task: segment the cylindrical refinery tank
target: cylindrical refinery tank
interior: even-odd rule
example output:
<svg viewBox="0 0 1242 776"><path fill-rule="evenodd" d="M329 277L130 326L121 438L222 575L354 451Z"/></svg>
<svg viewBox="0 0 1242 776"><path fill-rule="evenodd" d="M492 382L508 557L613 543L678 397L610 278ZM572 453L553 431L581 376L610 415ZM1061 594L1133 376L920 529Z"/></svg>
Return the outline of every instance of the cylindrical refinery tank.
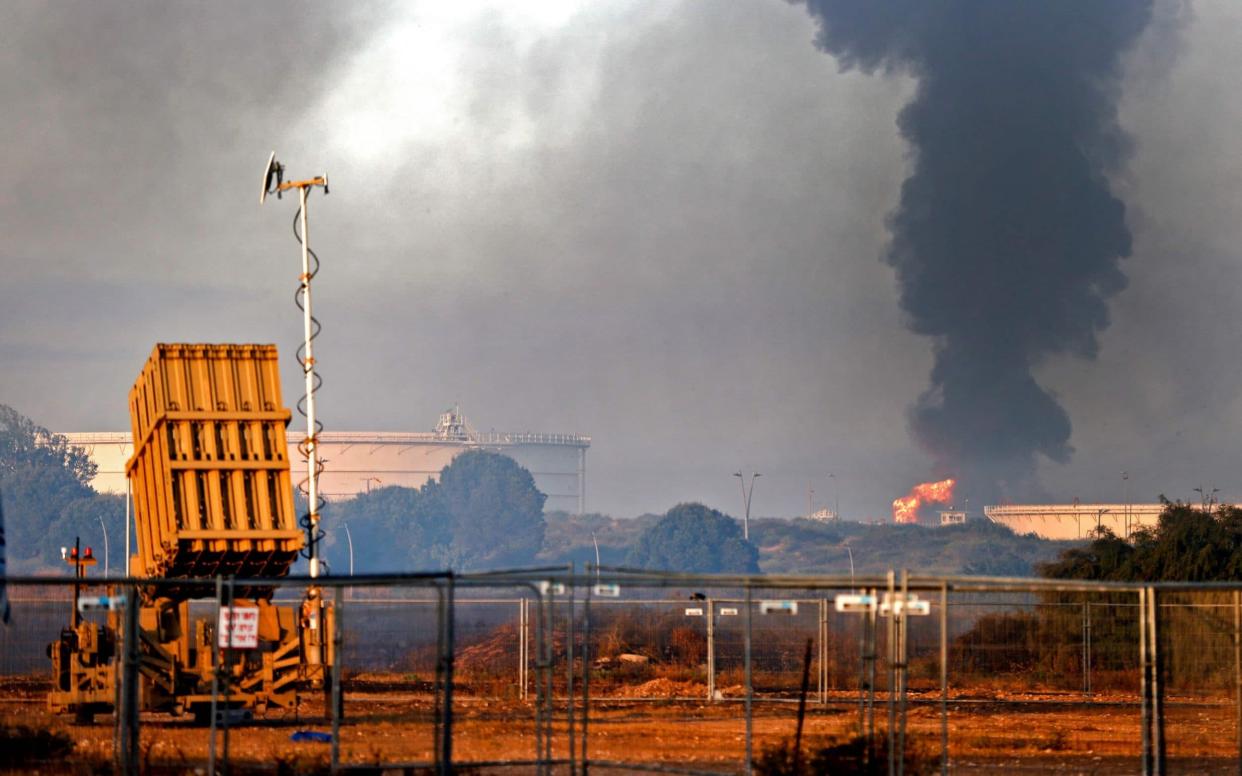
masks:
<svg viewBox="0 0 1242 776"><path fill-rule="evenodd" d="M265 578L285 575L304 544L294 511L285 428L292 414L281 402L277 353L274 345L157 344L129 394L134 452L125 469L133 488L138 561L134 576L181 578L227 574L245 578Z"/></svg>

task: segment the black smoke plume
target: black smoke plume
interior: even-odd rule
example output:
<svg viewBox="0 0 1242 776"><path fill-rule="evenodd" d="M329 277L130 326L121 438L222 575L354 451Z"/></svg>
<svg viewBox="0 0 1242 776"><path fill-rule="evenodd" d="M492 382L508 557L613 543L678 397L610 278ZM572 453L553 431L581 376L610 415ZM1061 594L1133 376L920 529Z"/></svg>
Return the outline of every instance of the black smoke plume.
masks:
<svg viewBox="0 0 1242 776"><path fill-rule="evenodd" d="M900 113L897 126L911 149L911 167L896 209L889 217L890 240L885 259L895 269L902 305L910 329L934 339L935 362L928 388L910 409L910 426L918 442L933 455L940 475L959 476L969 492L980 498L1033 496L1037 455L1062 463L1072 455L1070 418L1052 394L1036 382L1031 371L1044 357L1065 353L1095 357L1098 333L1109 324L1107 300L1126 285L1118 263L1132 250L1123 204L1112 192L1109 179L1125 162L1130 146L1117 121L1122 54L1149 23L1150 0L808 0L807 5L819 28L816 44L847 70L908 72L917 79L916 94Z"/></svg>

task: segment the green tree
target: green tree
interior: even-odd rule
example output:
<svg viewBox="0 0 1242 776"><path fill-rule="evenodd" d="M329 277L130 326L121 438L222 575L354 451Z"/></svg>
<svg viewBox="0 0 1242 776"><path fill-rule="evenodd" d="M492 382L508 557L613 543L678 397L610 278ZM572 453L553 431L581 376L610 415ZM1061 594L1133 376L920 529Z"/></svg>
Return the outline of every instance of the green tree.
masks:
<svg viewBox="0 0 1242 776"><path fill-rule="evenodd" d="M27 569L40 565L59 564L59 546L70 544L80 534L88 543L97 544L89 537L100 537L98 518L102 517L107 527L112 551L111 560L123 565L124 499L98 496L88 483L97 470L83 449L70 445L64 436L52 433L8 406L0 404L0 498L4 498L7 550L14 566ZM104 547L96 546L101 556Z"/></svg>
<svg viewBox="0 0 1242 776"><path fill-rule="evenodd" d="M330 559L334 573L341 574L349 570L349 552L342 524L347 522L354 544L355 573L365 573L422 570L442 567L446 549L452 539L448 525L437 521L424 506L425 500L418 489L388 486L362 494L346 502L331 503L324 509L324 523L333 539Z"/></svg>
<svg viewBox="0 0 1242 776"><path fill-rule="evenodd" d="M1038 566L1041 575L1052 578L1121 581L1235 581L1242 577L1242 508L1222 505L1210 511L1188 504L1166 502L1156 528L1137 532L1129 543L1106 530L1098 531L1089 546L1065 550L1056 561Z"/></svg>
<svg viewBox="0 0 1242 776"><path fill-rule="evenodd" d="M459 455L442 470L439 480L426 483L420 492L420 510L428 524L446 526L451 537L443 557L445 564L456 569L498 568L531 563L542 546L545 530L543 511L546 495L538 491L531 473L506 455L480 450L472 450Z"/></svg>
<svg viewBox="0 0 1242 776"><path fill-rule="evenodd" d="M640 568L709 573L759 573L758 549L743 537L742 530L735 519L699 503L683 503L672 508L658 521L643 533L627 558L627 565Z"/></svg>

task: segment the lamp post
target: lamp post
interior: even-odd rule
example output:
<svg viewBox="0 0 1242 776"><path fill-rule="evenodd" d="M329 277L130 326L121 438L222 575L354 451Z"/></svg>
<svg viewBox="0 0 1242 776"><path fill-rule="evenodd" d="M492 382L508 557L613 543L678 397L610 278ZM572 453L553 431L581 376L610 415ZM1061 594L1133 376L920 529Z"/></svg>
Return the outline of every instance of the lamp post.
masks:
<svg viewBox="0 0 1242 776"><path fill-rule="evenodd" d="M845 543L844 546L847 551L850 565L851 585L851 591L855 591L855 571L854 560L852 554L852 549L848 543Z"/></svg>
<svg viewBox="0 0 1242 776"><path fill-rule="evenodd" d="M109 544L106 526L101 516L97 516L103 532L104 546L104 566L105 564L104 575L105 578L109 576Z"/></svg>
<svg viewBox="0 0 1242 776"><path fill-rule="evenodd" d="M1131 533L1131 511L1130 502L1128 494L1128 482L1129 476L1127 471L1123 471L1121 475L1123 482L1123 499L1125 503L1124 524L1124 537L1128 540Z"/></svg>
<svg viewBox="0 0 1242 776"><path fill-rule="evenodd" d="M1098 536L1102 523L1102 515L1110 512L1110 509L1097 509L1097 530L1096 532Z"/></svg>
<svg viewBox="0 0 1242 776"><path fill-rule="evenodd" d="M600 565L600 556L599 547L595 532L593 530L592 534L592 538L595 554L595 567L598 582L600 571L599 569Z"/></svg>
<svg viewBox="0 0 1242 776"><path fill-rule="evenodd" d="M352 541L352 536L347 522L342 520L344 529L346 533L349 555L349 574L352 578L354 574L354 551Z"/></svg>
<svg viewBox="0 0 1242 776"><path fill-rule="evenodd" d="M1204 486L1194 488L1194 491L1200 494L1201 498L1202 509L1205 513L1210 514L1215 500L1215 494L1219 492L1219 488L1211 488L1209 492Z"/></svg>
<svg viewBox="0 0 1242 776"><path fill-rule="evenodd" d="M744 538L749 541L749 518L751 502L755 480L762 474L755 472L751 473L749 487L747 486L746 478L740 470L732 475L737 477L741 482L744 510Z"/></svg>
<svg viewBox="0 0 1242 776"><path fill-rule="evenodd" d="M364 478L366 485L366 493L369 495L371 492L371 483L373 482L382 484L383 481L377 477L372 476Z"/></svg>

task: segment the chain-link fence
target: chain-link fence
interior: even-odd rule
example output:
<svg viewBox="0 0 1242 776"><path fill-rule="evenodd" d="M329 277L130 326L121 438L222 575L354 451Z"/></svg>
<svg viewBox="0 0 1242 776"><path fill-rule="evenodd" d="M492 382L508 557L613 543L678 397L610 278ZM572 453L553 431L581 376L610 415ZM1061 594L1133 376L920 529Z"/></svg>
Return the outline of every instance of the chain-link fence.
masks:
<svg viewBox="0 0 1242 776"><path fill-rule="evenodd" d="M845 772L871 766L894 773L1086 770L1095 773L1232 773L1242 770L1242 585L1125 585L972 578L871 578L715 577L606 570L545 569L498 574L262 581L301 638L320 628L319 674L279 649L262 655L220 642L221 612L258 582L205 579L179 615L181 640L156 635L172 627L150 604L162 583L146 579L73 587L71 580L9 580L13 622L0 631L0 712L7 730L46 742L30 762L59 758L85 768L296 771L400 769L411 772L583 772L783 773ZM168 701L167 671L200 671L211 685ZM58 648L91 655L91 670L67 683L64 660L48 660ZM307 618L306 590L313 584L322 616ZM90 698L90 704L65 704L65 697ZM99 626L74 631L75 619Z"/></svg>

